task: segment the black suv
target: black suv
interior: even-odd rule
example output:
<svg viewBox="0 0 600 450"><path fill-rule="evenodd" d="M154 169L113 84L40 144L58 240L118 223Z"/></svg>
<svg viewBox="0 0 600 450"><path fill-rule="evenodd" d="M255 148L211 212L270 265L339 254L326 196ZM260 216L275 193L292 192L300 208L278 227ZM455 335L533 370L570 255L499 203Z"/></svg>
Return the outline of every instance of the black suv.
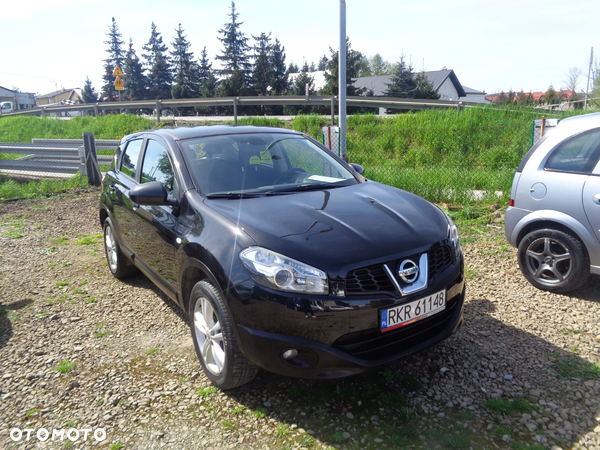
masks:
<svg viewBox="0 0 600 450"><path fill-rule="evenodd" d="M455 225L440 209L413 194L363 178L361 166L346 163L310 137L291 130L242 126L214 126L155 130L123 137L113 165L103 180L99 212L109 269L119 279L140 270L187 312L195 348L206 375L218 388L229 389L252 380L258 368L293 377L312 378L344 377L389 363L438 343L456 331L461 325L465 291L463 256Z"/></svg>

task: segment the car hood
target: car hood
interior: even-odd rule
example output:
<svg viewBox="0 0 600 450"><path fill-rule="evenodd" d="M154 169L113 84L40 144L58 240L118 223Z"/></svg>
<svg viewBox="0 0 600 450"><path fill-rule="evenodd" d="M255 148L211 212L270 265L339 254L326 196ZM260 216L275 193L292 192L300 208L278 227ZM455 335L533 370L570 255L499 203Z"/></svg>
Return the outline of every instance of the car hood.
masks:
<svg viewBox="0 0 600 450"><path fill-rule="evenodd" d="M431 245L448 237L448 224L444 214L436 207L422 198L392 187L369 181L356 185L316 191L297 192L273 196L232 200L224 199L206 199L205 204L235 223L253 238L257 244L328 272L330 277L343 276L350 268L364 266L427 250Z"/></svg>

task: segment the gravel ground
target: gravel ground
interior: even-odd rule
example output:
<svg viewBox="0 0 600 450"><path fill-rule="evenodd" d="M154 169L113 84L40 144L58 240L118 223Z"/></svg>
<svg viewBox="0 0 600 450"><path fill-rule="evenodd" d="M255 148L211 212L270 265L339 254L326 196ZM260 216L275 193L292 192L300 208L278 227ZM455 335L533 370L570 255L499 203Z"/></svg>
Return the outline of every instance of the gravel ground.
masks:
<svg viewBox="0 0 600 450"><path fill-rule="evenodd" d="M515 251L504 241L502 223L463 230L468 280L465 323L459 333L438 346L384 370L342 380L322 382L290 379L263 372L250 384L226 393L216 391L204 376L197 361L183 313L142 275L125 282L114 279L106 266L97 211L98 192L92 189L43 200L0 203L0 448L84 448L99 445L109 448L226 448L313 449L332 448L551 449L584 448L600 450L600 277L593 277L586 286L568 297L535 290L520 276ZM41 429L105 429L106 440L88 439L39 441L34 435ZM32 428L31 440L12 441L10 430Z"/></svg>

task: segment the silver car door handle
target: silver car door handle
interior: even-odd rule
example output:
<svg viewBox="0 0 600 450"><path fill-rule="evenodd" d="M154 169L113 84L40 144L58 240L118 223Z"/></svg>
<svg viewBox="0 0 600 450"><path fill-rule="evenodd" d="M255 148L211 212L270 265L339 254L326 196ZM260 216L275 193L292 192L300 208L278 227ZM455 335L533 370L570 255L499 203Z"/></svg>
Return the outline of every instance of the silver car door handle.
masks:
<svg viewBox="0 0 600 450"><path fill-rule="evenodd" d="M600 194L596 194L593 199L593 200L596 204L600 205Z"/></svg>

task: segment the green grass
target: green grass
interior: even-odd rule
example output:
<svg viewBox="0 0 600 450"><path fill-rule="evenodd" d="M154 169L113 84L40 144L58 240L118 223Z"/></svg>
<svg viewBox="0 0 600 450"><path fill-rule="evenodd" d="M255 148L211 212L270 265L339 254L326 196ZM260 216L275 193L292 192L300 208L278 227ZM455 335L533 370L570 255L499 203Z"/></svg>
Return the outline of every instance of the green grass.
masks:
<svg viewBox="0 0 600 450"><path fill-rule="evenodd" d="M217 392L218 390L216 387L212 386L207 386L209 387L205 387L196 389L195 393L202 398L206 398L213 394Z"/></svg>
<svg viewBox="0 0 600 450"><path fill-rule="evenodd" d="M560 359L553 366L557 373L562 378L596 379L600 378L600 366L596 363L587 363L574 359Z"/></svg>
<svg viewBox="0 0 600 450"><path fill-rule="evenodd" d="M70 178L62 180L50 180L32 181L24 183L20 183L12 179L0 175L0 200L9 198L36 199L58 193L67 191L67 190L79 187L83 187L88 185L87 178L77 174Z"/></svg>
<svg viewBox="0 0 600 450"><path fill-rule="evenodd" d="M74 369L76 367L76 363L68 360L64 360L59 363L59 364L54 370L60 373L67 373Z"/></svg>
<svg viewBox="0 0 600 450"><path fill-rule="evenodd" d="M482 401L482 405L491 413L503 414L507 415L513 413L530 413L533 409L533 405L521 399L510 400L502 398L498 398L494 399L489 399Z"/></svg>
<svg viewBox="0 0 600 450"><path fill-rule="evenodd" d="M153 356L159 353L160 350L157 348L151 348L153 349L149 349L146 353L146 355L151 356Z"/></svg>
<svg viewBox="0 0 600 450"><path fill-rule="evenodd" d="M483 204L507 203L514 172L531 143L531 121L540 118L542 113L538 110L510 106L510 108L492 107L464 108L459 115L453 110L429 110L379 117L372 114L352 115L347 118L347 150L350 161L363 165L366 177L412 192L434 202L443 202L464 206ZM158 127L154 120L126 114L116 115L111 114L95 118L88 116L75 117L68 121L62 121L51 118L25 117L10 117L0 120L0 142L31 142L31 138L81 138L82 132L93 132L97 139L118 139L128 134ZM21 185L13 181L0 182L0 198L33 198L88 184L84 177L77 175L69 180L33 182ZM238 124L292 128L306 133L322 141L322 129L330 120L328 116L300 115L289 122L261 117L239 117ZM562 117L581 114L582 111L552 112L551 117ZM496 197L496 191L502 192L500 199ZM474 198L473 191L478 191L479 196Z"/></svg>
<svg viewBox="0 0 600 450"><path fill-rule="evenodd" d="M276 429L275 434L278 437L284 437L288 435L292 432L291 426L290 425L286 423L282 423L282 424L277 425Z"/></svg>

